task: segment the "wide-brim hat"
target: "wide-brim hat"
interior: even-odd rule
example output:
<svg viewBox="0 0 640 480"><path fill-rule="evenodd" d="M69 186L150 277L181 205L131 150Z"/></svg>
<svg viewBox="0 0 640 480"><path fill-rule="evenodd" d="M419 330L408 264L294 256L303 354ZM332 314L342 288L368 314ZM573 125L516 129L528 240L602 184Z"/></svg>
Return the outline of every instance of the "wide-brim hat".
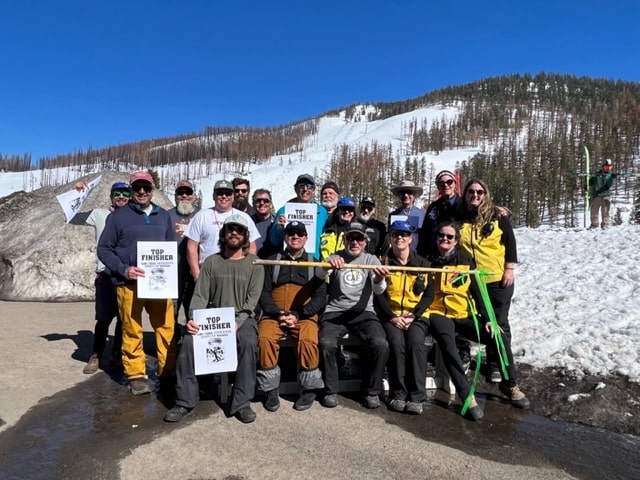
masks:
<svg viewBox="0 0 640 480"><path fill-rule="evenodd" d="M405 191L405 190L413 192L415 196L421 196L423 193L423 188L419 186L416 186L414 182L409 180L404 180L399 184L391 187L391 191L396 194L400 191Z"/></svg>

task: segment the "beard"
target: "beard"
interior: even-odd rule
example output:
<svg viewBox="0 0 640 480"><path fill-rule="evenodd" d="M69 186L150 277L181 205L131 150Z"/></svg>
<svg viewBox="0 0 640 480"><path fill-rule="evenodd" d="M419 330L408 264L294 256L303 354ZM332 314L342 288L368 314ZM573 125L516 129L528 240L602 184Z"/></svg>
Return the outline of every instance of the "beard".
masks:
<svg viewBox="0 0 640 480"><path fill-rule="evenodd" d="M368 213L366 214L362 212L360 212L357 217L359 221L363 223L367 223L371 218L372 217L372 213Z"/></svg>
<svg viewBox="0 0 640 480"><path fill-rule="evenodd" d="M338 200L324 200L320 203L327 209L330 210L336 207L338 202L336 201Z"/></svg>
<svg viewBox="0 0 640 480"><path fill-rule="evenodd" d="M186 201L179 201L176 207L177 212L182 215L188 215L194 212L195 208L193 204L193 203Z"/></svg>
<svg viewBox="0 0 640 480"><path fill-rule="evenodd" d="M232 205L234 209L235 208L244 212L247 208L248 207L248 203L247 199L236 199L238 200L234 200Z"/></svg>

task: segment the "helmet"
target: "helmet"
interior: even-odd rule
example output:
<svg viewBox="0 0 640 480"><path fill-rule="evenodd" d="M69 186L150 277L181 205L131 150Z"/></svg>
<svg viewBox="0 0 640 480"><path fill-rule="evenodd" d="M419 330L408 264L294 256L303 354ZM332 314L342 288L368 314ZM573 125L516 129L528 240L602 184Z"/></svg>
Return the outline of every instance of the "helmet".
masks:
<svg viewBox="0 0 640 480"><path fill-rule="evenodd" d="M337 204L337 208L350 208L355 210L355 204L354 200L350 197L341 197Z"/></svg>

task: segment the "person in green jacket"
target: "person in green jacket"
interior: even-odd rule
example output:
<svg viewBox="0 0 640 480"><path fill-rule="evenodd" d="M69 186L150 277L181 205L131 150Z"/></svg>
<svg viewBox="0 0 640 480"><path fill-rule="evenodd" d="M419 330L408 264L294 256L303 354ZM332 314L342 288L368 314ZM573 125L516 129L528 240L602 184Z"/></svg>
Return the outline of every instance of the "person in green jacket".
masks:
<svg viewBox="0 0 640 480"><path fill-rule="evenodd" d="M611 190L616 177L612 172L612 163L610 159L605 159L601 169L590 177L589 185L591 198L590 207L590 215L591 225L589 229L597 229L599 225L598 219L601 212L602 221L600 225L602 229L609 228L610 222Z"/></svg>

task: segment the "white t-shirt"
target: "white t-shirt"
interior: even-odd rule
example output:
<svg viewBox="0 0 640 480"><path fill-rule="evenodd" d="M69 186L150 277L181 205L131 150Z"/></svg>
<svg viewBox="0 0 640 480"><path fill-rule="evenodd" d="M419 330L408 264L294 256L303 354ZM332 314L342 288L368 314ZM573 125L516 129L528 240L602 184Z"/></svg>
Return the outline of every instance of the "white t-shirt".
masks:
<svg viewBox="0 0 640 480"><path fill-rule="evenodd" d="M106 220L110 212L108 209L99 209L93 209L90 214L85 221L86 224L95 227L95 231L96 245L105 227ZM96 273L107 271L105 265L100 261L96 254Z"/></svg>
<svg viewBox="0 0 640 480"><path fill-rule="evenodd" d="M213 208L199 211L193 218L183 235L199 243L199 263L201 266L207 257L220 251L218 243L219 237L219 233L226 219L234 214L239 214L246 220L249 226L249 231L250 241L253 242L260 238L260 234L252 219L246 213L234 208L227 212L222 213L217 211Z"/></svg>

